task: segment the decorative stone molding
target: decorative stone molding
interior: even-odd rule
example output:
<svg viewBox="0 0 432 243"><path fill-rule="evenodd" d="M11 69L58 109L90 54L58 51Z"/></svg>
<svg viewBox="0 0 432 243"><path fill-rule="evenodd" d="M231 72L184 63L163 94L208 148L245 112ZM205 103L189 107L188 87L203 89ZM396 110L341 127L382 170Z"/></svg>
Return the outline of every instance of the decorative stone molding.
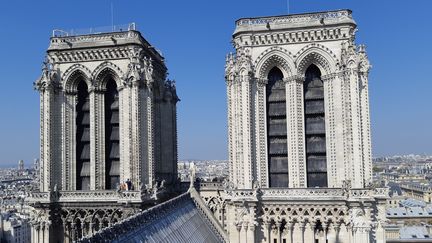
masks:
<svg viewBox="0 0 432 243"><path fill-rule="evenodd" d="M98 65L93 71L91 75L93 82L94 80L93 86L97 90L103 91L106 90L106 83L107 81L106 77L110 77L114 79L116 83L118 88L122 87L124 85L121 80L121 79L124 75L123 71L115 64L109 61L104 61L104 62Z"/></svg>
<svg viewBox="0 0 432 243"><path fill-rule="evenodd" d="M80 77L81 78L86 82L86 83L88 87L92 87L92 83L91 79L92 75L90 69L83 65L84 64L76 63L65 70L63 74L61 79L63 83L64 91L64 92L69 93L76 93L77 85Z"/></svg>
<svg viewBox="0 0 432 243"><path fill-rule="evenodd" d="M327 20L333 19L338 20L342 20L347 18L352 20L352 12L349 10L339 10L335 11L330 11L315 13L300 14L280 16L267 17L251 18L243 18L236 21L236 26L249 25L261 25L269 23L278 23L282 24L293 23L297 23L312 22L321 21L322 19Z"/></svg>

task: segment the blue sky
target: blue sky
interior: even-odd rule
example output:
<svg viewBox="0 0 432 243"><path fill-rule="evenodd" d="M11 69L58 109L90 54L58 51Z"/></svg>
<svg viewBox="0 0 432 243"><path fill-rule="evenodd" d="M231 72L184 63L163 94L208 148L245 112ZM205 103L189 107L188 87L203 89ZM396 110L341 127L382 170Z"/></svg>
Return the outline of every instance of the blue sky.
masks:
<svg viewBox="0 0 432 243"><path fill-rule="evenodd" d="M226 100L224 76L224 64L226 52L233 51L230 42L235 20L244 17L287 14L287 4L285 0L199 0L170 1L166 0L150 1L126 0L60 1L56 0L32 1L15 1L2 2L0 18L2 25L0 29L0 78L2 90L0 97L0 166L15 165L19 159L24 159L27 164L39 155L39 95L32 89L32 82L38 78L51 32L54 28L66 29L105 26L111 25L111 1L114 6L114 24L136 23L145 38L165 55L171 78L177 81L178 93L182 101L178 105L179 159L227 159L226 133ZM290 13L296 13L351 8L358 26L357 43L365 43L373 66L370 76L370 86L373 152L375 156L396 154L417 153L432 154L432 84L429 72L432 68L430 57L432 53L432 20L430 16L432 1L424 0L408 1L372 0L290 0Z"/></svg>

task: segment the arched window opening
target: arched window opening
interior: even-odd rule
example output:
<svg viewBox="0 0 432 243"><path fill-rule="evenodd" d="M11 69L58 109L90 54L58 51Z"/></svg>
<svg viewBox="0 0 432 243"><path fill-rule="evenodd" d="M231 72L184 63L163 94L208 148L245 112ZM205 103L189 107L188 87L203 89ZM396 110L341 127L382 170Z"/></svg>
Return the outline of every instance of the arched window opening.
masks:
<svg viewBox="0 0 432 243"><path fill-rule="evenodd" d="M267 122L267 150L268 156L269 178L270 187L288 187L288 158L287 135L286 110L286 98L285 85L283 81L283 74L279 68L275 67L268 73L268 83L266 88Z"/></svg>
<svg viewBox="0 0 432 243"><path fill-rule="evenodd" d="M113 79L108 79L107 86L105 94L105 149L106 153L105 157L105 167L106 189L115 189L118 187L120 179L120 159L119 136L119 98L116 84Z"/></svg>
<svg viewBox="0 0 432 243"><path fill-rule="evenodd" d="M76 176L76 190L90 190L90 104L89 99L88 88L85 82L81 80L78 85L77 89L78 93L77 95L76 112L76 167L77 171Z"/></svg>
<svg viewBox="0 0 432 243"><path fill-rule="evenodd" d="M306 71L305 77L306 77L304 84L304 102L305 132L306 162L308 187L327 187L327 173L326 150L325 114L324 103L324 89L323 82L321 78L321 73L318 67L312 64Z"/></svg>

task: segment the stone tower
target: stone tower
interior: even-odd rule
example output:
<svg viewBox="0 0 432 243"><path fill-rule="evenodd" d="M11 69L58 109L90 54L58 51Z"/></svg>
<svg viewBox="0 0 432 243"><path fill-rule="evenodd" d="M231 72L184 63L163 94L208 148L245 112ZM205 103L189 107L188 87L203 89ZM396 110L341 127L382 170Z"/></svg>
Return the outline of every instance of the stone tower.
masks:
<svg viewBox="0 0 432 243"><path fill-rule="evenodd" d="M200 193L225 228L232 242L302 243L369 242L385 243L385 207L386 189L372 187L372 171L368 84L369 62L363 45L356 46L354 42L357 27L350 10L334 11L241 19L237 20L233 38L235 53L228 55L225 70L227 90L228 108L229 178L222 191L211 186L201 185Z"/></svg>
<svg viewBox="0 0 432 243"><path fill-rule="evenodd" d="M177 183L177 165L176 106L178 99L174 82L167 80L167 69L160 53L145 40L139 32L135 30L135 24L123 28L88 34L73 34L55 30L50 41L41 77L34 84L40 95L40 192L34 193L29 200L35 208L32 233L33 242L70 242L99 230L133 214L149 205L153 205L165 193L170 193L169 186Z"/></svg>

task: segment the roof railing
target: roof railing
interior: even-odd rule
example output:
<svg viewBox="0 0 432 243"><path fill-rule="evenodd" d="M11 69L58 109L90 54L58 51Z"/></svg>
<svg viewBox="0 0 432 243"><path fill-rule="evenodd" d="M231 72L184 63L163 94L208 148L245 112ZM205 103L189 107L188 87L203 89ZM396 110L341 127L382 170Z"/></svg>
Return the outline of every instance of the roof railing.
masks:
<svg viewBox="0 0 432 243"><path fill-rule="evenodd" d="M63 30L59 29L54 29L52 32L52 37L61 37L76 36L81 35L100 34L104 33L121 32L133 30L136 30L136 25L133 21L132 23L120 25L105 26L101 27L97 27L81 29L72 29L68 31Z"/></svg>
<svg viewBox="0 0 432 243"><path fill-rule="evenodd" d="M318 12L313 13L297 14L286 15L276 16L265 17L243 18L239 19L235 22L237 26L252 25L264 25L270 23L284 24L291 23L306 22L327 19L336 19L345 17L352 18L350 10L338 10L334 11Z"/></svg>

